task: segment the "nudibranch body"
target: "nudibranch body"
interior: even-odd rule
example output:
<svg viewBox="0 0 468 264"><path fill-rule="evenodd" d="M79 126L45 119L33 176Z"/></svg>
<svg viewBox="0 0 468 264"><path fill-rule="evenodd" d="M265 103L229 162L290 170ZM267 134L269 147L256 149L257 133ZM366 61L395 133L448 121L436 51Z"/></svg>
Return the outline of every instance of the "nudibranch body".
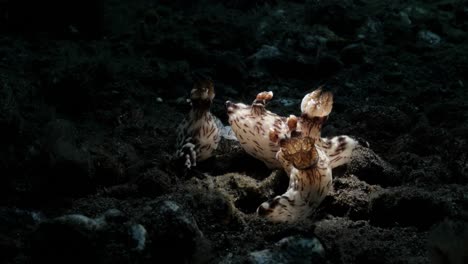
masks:
<svg viewBox="0 0 468 264"><path fill-rule="evenodd" d="M274 97L272 91L259 93L251 106L240 103L233 103L229 101L226 102L227 111L229 118L229 123L243 149L252 156L264 162L270 168L281 168L281 164L276 158L276 154L279 150L279 146L269 139L270 129L274 129L283 133L287 133L288 129L285 118L271 112L265 109L265 104Z"/></svg>
<svg viewBox="0 0 468 264"><path fill-rule="evenodd" d="M191 91L191 109L188 116L179 126L177 130L176 155L175 153L176 158L181 158L185 159L185 167L190 168L196 165L197 161L202 161L211 157L217 148L220 141L220 135L222 128L218 126L222 123L214 116L210 113L210 108L215 95L213 82L210 80L204 79L196 82L193 89Z"/></svg>
<svg viewBox="0 0 468 264"><path fill-rule="evenodd" d="M281 139L280 144L281 148L277 155L281 161L290 178L288 190L283 194L263 203L258 207L257 212L259 215L273 222L295 222L307 218L322 201L328 193L331 187L332 181L332 171L328 157L324 151L315 147L315 140L309 137L298 137L300 138Z"/></svg>

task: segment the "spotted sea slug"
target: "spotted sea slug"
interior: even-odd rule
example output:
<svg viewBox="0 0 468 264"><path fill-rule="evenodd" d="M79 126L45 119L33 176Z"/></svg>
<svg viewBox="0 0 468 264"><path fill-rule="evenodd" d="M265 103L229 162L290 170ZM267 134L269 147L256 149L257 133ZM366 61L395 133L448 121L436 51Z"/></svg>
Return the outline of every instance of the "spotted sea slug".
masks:
<svg viewBox="0 0 468 264"><path fill-rule="evenodd" d="M230 123L234 132L245 151L263 162L270 168L283 168L290 178L288 190L284 194L262 204L257 210L258 214L272 221L283 222L292 222L300 220L310 215L328 193L331 186L332 177L331 170L350 161L352 157L352 153L358 142L347 135L328 138L321 138L321 129L332 109L333 101L333 95L329 92L324 92L320 88L305 95L301 103L301 116L282 117L265 109L266 102L272 99L273 93L269 92L259 93L251 106L240 103L235 104L228 101L226 104Z"/></svg>
<svg viewBox="0 0 468 264"><path fill-rule="evenodd" d="M332 162L334 167L345 164L351 157L351 153L358 142L348 136L344 136L329 138L321 138L321 129L323 124L327 119L332 109L333 101L333 95L329 92L324 92L320 88L305 95L301 103L301 116L296 119L292 119L293 115L288 118L280 116L270 111L265 108L267 102L273 98L273 91L259 93L251 105L240 103L226 102L226 106L230 124L234 133L245 151L250 155L264 162L270 168L282 168L281 162L276 159L276 154L281 147L271 141L269 137L270 130L274 130L279 134L283 134L298 133L303 136L314 138L317 145L323 148L328 155L333 156ZM288 120L297 122L297 128L293 132L289 128Z"/></svg>
<svg viewBox="0 0 468 264"><path fill-rule="evenodd" d="M210 107L215 96L214 85L212 81L208 79L198 79L195 83L190 95L191 107L188 115L177 128L176 158L183 159L186 167L189 168L196 166L197 162L205 160L211 157L218 146L220 140L222 128L220 126L221 122L210 112Z"/></svg>

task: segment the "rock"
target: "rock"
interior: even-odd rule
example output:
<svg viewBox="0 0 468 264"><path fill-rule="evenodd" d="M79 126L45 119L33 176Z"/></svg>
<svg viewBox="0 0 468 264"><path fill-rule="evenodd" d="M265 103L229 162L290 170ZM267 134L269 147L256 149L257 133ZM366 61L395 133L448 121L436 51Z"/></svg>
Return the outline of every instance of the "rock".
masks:
<svg viewBox="0 0 468 264"><path fill-rule="evenodd" d="M5 146L11 144L17 140L22 140L21 134L24 125L24 121L20 111L20 105L18 101L19 99L15 94L15 90L12 88L13 84L9 84L6 79L3 84L0 93L0 129L3 135L0 139L0 143Z"/></svg>
<svg viewBox="0 0 468 264"><path fill-rule="evenodd" d="M128 220L128 219L125 214L121 211L117 209L109 209L104 213L102 217L106 223L110 223L121 224Z"/></svg>
<svg viewBox="0 0 468 264"><path fill-rule="evenodd" d="M73 124L66 120L57 119L48 123L44 129L44 135L39 152L33 158L33 162L32 166L36 171L35 173L38 177L33 178L33 188L35 192L46 195L79 195L88 193L94 190L94 185L92 181L91 174L92 167L91 165L88 151L77 144L77 132Z"/></svg>
<svg viewBox="0 0 468 264"><path fill-rule="evenodd" d="M151 240L150 250L157 260L169 260L173 263L192 263L201 261L201 259L208 258L209 245L199 228L193 216L181 206L175 202L170 200L162 200L148 205L147 208L140 217L143 225L147 227L149 240Z"/></svg>
<svg viewBox="0 0 468 264"><path fill-rule="evenodd" d="M447 40L457 44L461 43L467 39L467 33L464 31L463 30L452 27L451 27L447 25L447 26L444 27L444 32L447 37Z"/></svg>
<svg viewBox="0 0 468 264"><path fill-rule="evenodd" d="M223 228L228 225L233 226L237 223L233 205L230 197L218 187L218 183L209 183L210 179L207 178L205 182L197 180L192 181L194 185L189 187L189 189L193 194L193 196L189 202L201 217L198 217L197 222L202 226L220 227ZM199 186L207 183L212 186L201 186Z"/></svg>
<svg viewBox="0 0 468 264"><path fill-rule="evenodd" d="M372 195L369 210L371 224L384 227L397 225L406 226L414 226L422 230L426 230L432 225L440 221L453 213L451 203L433 192L417 188L401 187L376 192Z"/></svg>
<svg viewBox="0 0 468 264"><path fill-rule="evenodd" d="M220 53L215 55L213 62L216 74L216 78L222 80L226 80L230 83L240 83L246 79L247 75L246 65L244 63L242 58L237 53L231 52L225 51L227 52Z"/></svg>
<svg viewBox="0 0 468 264"><path fill-rule="evenodd" d="M43 220L44 216L39 212L26 210L15 208L0 207L0 229L1 233L5 233L14 228L34 225L38 223Z"/></svg>
<svg viewBox="0 0 468 264"><path fill-rule="evenodd" d="M428 264L425 247L427 236L425 232L418 232L417 228L409 227L399 227L383 228L370 225L366 220L354 221L346 217L332 217L330 218L321 220L316 223L315 233L320 239L327 249L327 260L331 263L359 263L390 264L403 263Z"/></svg>
<svg viewBox="0 0 468 264"><path fill-rule="evenodd" d="M411 24L420 25L430 22L430 20L435 19L436 16L437 18L437 15L428 10L423 7L419 6L410 6L406 8L400 13L404 13L407 14L408 18L409 19Z"/></svg>
<svg viewBox="0 0 468 264"><path fill-rule="evenodd" d="M370 149L365 147L359 144L353 151L353 157L351 161L347 166L347 172L355 175L360 179L370 184L378 184L384 186L390 186L395 185L401 182L402 180L399 172Z"/></svg>
<svg viewBox="0 0 468 264"><path fill-rule="evenodd" d="M283 53L275 46L267 45L263 45L257 52L250 56L247 60L252 66L254 70L251 74L257 77L261 77L265 75L265 71L267 71L269 66L268 65L272 62L280 59L283 55Z"/></svg>
<svg viewBox="0 0 468 264"><path fill-rule="evenodd" d="M360 64L364 62L366 51L365 52L365 47L361 44L357 43L359 44L351 44L345 47L341 50L340 55L341 61L345 63L346 64Z"/></svg>
<svg viewBox="0 0 468 264"><path fill-rule="evenodd" d="M138 251L142 251L145 249L147 237L147 232L145 228L140 224L135 224L130 227L130 233L131 237L133 240L135 245L134 248Z"/></svg>
<svg viewBox="0 0 468 264"><path fill-rule="evenodd" d="M353 1L344 1L335 0L331 1L307 1L305 5L306 20L310 25L321 24L329 26L333 31L344 34L353 35L357 30L365 21L365 15L357 10L356 11L356 6Z"/></svg>
<svg viewBox="0 0 468 264"><path fill-rule="evenodd" d="M320 77L329 76L333 74L334 74L340 70L343 66L343 64L336 56L324 54L324 55L320 56L317 63L316 69L316 76L322 76Z"/></svg>
<svg viewBox="0 0 468 264"><path fill-rule="evenodd" d="M0 262L5 263L13 263L14 258L19 254L20 250L18 246L19 243L11 236L6 235L4 234L0 234L0 250L1 248L0 255Z"/></svg>
<svg viewBox="0 0 468 264"><path fill-rule="evenodd" d="M12 207L0 207L0 263L14 263L18 259L17 256L24 252L25 245L24 240L36 226L44 217L41 212L20 209Z"/></svg>
<svg viewBox="0 0 468 264"><path fill-rule="evenodd" d="M131 144L117 140L104 144L100 144L92 147L92 161L94 169L94 177L96 183L102 186L111 186L124 183L131 179L137 178L143 165L141 160L136 152L135 148Z"/></svg>
<svg viewBox="0 0 468 264"><path fill-rule="evenodd" d="M216 175L223 174L237 170L239 168L240 164L244 164L246 158L250 157L246 154L241 145L237 140L230 140L222 138L215 153L216 157L211 165L210 163L208 168L208 165L206 169L210 169Z"/></svg>
<svg viewBox="0 0 468 264"><path fill-rule="evenodd" d="M414 39L414 34L412 31L412 23L407 13L403 11L399 12L401 13L391 15L383 21L383 32L385 36L386 40L392 44L402 44L407 43L408 39Z"/></svg>
<svg viewBox="0 0 468 264"><path fill-rule="evenodd" d="M315 34L301 34L301 35L297 37L299 38L298 43L298 49L306 53L315 53L325 44L327 40L323 37L314 35Z"/></svg>
<svg viewBox="0 0 468 264"><path fill-rule="evenodd" d="M65 215L42 222L32 236L31 249L32 262L37 263L115 263L127 257L132 250L139 252L144 250L146 245L146 234L145 229L142 225L129 222L127 217L120 211L116 209L110 209L100 216L95 218L91 218L80 214L75 214Z"/></svg>
<svg viewBox="0 0 468 264"><path fill-rule="evenodd" d="M250 63L253 70L249 73L252 77L258 78L270 75L285 77L290 77L311 78L316 75L318 65L315 56L310 56L305 53L303 54L299 54L295 51L287 48L264 45L260 50L248 58L248 63ZM325 72L329 71L330 65L325 62L324 69Z"/></svg>
<svg viewBox="0 0 468 264"><path fill-rule="evenodd" d="M423 46L434 48L440 45L442 41L441 37L435 33L428 30L422 30L417 33L418 40L420 40Z"/></svg>
<svg viewBox="0 0 468 264"><path fill-rule="evenodd" d="M374 106L364 106L352 112L352 120L356 122L357 121L366 120L366 126L371 130L375 130L380 131L380 136L384 136L387 135L393 137L393 133L391 136L389 132L397 132L400 134L404 132L409 130L411 122L410 117L405 113L396 107Z"/></svg>
<svg viewBox="0 0 468 264"><path fill-rule="evenodd" d="M144 172L141 176L137 178L136 183L138 190L139 194L149 196L158 196L170 192L174 186L175 182L175 179L165 172L157 167L154 167Z"/></svg>
<svg viewBox="0 0 468 264"><path fill-rule="evenodd" d="M428 125L435 127L441 126L446 127L456 127L461 123L465 121L464 113L468 110L468 106L458 103L454 102L442 102L436 101L426 106L424 112L426 116L421 118L427 118L427 121L422 119L421 122L427 122L428 120ZM423 123L420 125L426 125L425 129L433 129Z"/></svg>
<svg viewBox="0 0 468 264"><path fill-rule="evenodd" d="M442 160L442 158L438 155L430 155L419 158L419 162L418 167L408 168L408 172L405 181L408 182L414 182L420 184L424 183L431 184L438 184L450 182L454 180L453 176L450 172L451 168L450 168L446 161Z"/></svg>
<svg viewBox="0 0 468 264"><path fill-rule="evenodd" d="M94 175L96 183L103 186L110 186L124 182L125 177L124 174L125 169L123 164L119 161L118 156L103 147L99 146L91 150L92 161L94 168Z"/></svg>
<svg viewBox="0 0 468 264"><path fill-rule="evenodd" d="M60 2L49 0L38 2L23 0L8 3L6 12L8 15L7 23L8 27L21 32L35 32L39 31L52 33L59 38L69 38L77 35L82 38L95 38L102 35L104 28L104 8L103 1L92 1L88 0L82 1L71 1L67 4ZM82 15L87 12L87 17Z"/></svg>
<svg viewBox="0 0 468 264"><path fill-rule="evenodd" d="M92 263L96 261L98 254L97 242L98 238L96 231L102 227L104 223L95 220L82 215L67 215L42 223L34 234L31 247L33 261L45 263Z"/></svg>
<svg viewBox="0 0 468 264"><path fill-rule="evenodd" d="M468 259L468 222L457 220L445 220L434 227L430 232L428 241L431 263L438 264L460 264L465 263Z"/></svg>
<svg viewBox="0 0 468 264"><path fill-rule="evenodd" d="M359 29L357 33L358 38L365 41L365 43L372 46L378 44L382 40L382 36L384 32L382 29L382 23L375 18L368 17L366 22Z"/></svg>
<svg viewBox="0 0 468 264"><path fill-rule="evenodd" d="M361 181L352 175L352 176L344 178L334 178L332 191L327 196L321 206L326 210L326 213L336 216L348 217L355 220L364 219L368 219L368 209L370 201L370 195L382 189L382 187L370 185L363 181Z"/></svg>
<svg viewBox="0 0 468 264"><path fill-rule="evenodd" d="M399 83L400 83L403 81L404 77L403 73L398 71L385 71L382 76L384 80L388 83L394 84Z"/></svg>
<svg viewBox="0 0 468 264"><path fill-rule="evenodd" d="M225 1L221 1L226 7L238 9L243 11L247 11L253 8L259 8L259 6L262 6L267 4L270 5L275 5L277 2L277 0L252 0L254 1L248 0L223 0ZM214 1L215 5L216 4L220 3L218 1Z"/></svg>
<svg viewBox="0 0 468 264"><path fill-rule="evenodd" d="M44 143L47 147L53 145L56 141L61 139L69 142L73 142L77 140L78 132L75 126L71 121L64 119L56 119L51 121L45 125L44 130Z"/></svg>
<svg viewBox="0 0 468 264"><path fill-rule="evenodd" d="M325 256L325 249L317 237L307 238L296 236L284 238L277 242L272 248L253 252L249 254L249 263L262 264L285 263L313 263L315 264L326 263Z"/></svg>

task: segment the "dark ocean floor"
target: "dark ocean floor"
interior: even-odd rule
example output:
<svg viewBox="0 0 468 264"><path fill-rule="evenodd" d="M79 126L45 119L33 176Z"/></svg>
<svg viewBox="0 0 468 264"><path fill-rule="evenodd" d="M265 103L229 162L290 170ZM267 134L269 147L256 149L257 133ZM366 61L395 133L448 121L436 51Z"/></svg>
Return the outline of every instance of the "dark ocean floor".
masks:
<svg viewBox="0 0 468 264"><path fill-rule="evenodd" d="M189 1L71 1L67 6L51 0L36 2L0 0L0 132L0 263L213 263L360 263L385 264L408 263L468 263L468 88L468 5L466 1L337 1L213 1L209 0ZM350 135L362 142L350 164L334 170L333 189L313 216L301 224L273 224L257 217L255 210L263 202L285 191L289 182L284 172L268 170L263 163L249 156L235 143L224 142L216 156L189 171L171 161L175 150L176 127L188 113L189 106L186 100L193 85L193 72L211 76L217 93L211 111L227 125L226 100L250 104L259 91L272 90L275 96L266 108L285 116L300 114L300 101L305 94L321 86L335 94L333 110L322 131L322 136Z"/></svg>

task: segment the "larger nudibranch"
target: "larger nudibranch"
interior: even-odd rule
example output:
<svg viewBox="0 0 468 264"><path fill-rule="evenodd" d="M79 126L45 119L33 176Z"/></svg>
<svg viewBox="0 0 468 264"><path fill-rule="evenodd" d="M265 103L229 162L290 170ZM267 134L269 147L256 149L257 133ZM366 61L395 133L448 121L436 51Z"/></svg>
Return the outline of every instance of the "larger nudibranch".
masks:
<svg viewBox="0 0 468 264"><path fill-rule="evenodd" d="M314 139L310 137L299 137L295 138L280 139L279 143L281 147L277 155L283 166L288 173L290 178L288 190L283 194L271 200L260 205L256 212L261 216L273 222L295 222L307 218L322 201L328 193L331 187L332 181L332 171L328 157L324 151L319 148L316 148Z"/></svg>
<svg viewBox="0 0 468 264"><path fill-rule="evenodd" d="M333 101L332 94L319 89L304 96L301 104L302 116L298 119L292 115L287 121L289 133L281 133L275 130L270 131L270 141L279 143L280 149L276 155L290 179L287 191L283 194L261 204L257 210L258 214L273 222L296 222L306 218L319 206L330 190L332 183L332 169L349 161L353 150L357 143L356 141L347 136L342 136L326 139L320 137L321 127L326 118L331 112Z"/></svg>
<svg viewBox="0 0 468 264"><path fill-rule="evenodd" d="M251 105L246 105L242 103L233 103L227 100L226 105L230 124L232 129L244 150L252 156L262 161L270 168L282 168L281 163L276 158L276 154L280 148L277 144L272 143L269 138L269 131L274 130L279 134L287 135L291 133L288 127L287 118L278 115L269 111L265 108L266 103L273 98L273 92L260 92ZM301 103L301 115L297 120L297 128L295 132L307 137L312 137L318 146L324 149L327 154L333 157L331 161L333 167L345 164L350 160L352 151L358 142L347 136L342 136L329 139L321 138L321 129L332 109L333 103L333 95L329 92L324 92L319 88L312 92L305 95Z"/></svg>
<svg viewBox="0 0 468 264"><path fill-rule="evenodd" d="M240 103L233 103L229 101L226 102L227 111L229 118L229 123L238 140L245 151L252 156L264 162L270 168L281 168L281 164L276 158L276 154L279 150L279 146L273 142L270 141L269 137L270 129L274 129L283 133L287 133L287 129L286 118L280 116L265 109L265 104L273 98L273 92L260 92L250 106Z"/></svg>
<svg viewBox="0 0 468 264"><path fill-rule="evenodd" d="M220 121L210 113L210 108L215 95L213 82L208 79L201 79L195 82L194 88L191 91L191 109L188 118L184 119L177 129L176 157L185 159L185 166L188 168L195 166L197 161L202 161L207 159L213 155L214 150L216 150L220 141L221 128L219 127Z"/></svg>

